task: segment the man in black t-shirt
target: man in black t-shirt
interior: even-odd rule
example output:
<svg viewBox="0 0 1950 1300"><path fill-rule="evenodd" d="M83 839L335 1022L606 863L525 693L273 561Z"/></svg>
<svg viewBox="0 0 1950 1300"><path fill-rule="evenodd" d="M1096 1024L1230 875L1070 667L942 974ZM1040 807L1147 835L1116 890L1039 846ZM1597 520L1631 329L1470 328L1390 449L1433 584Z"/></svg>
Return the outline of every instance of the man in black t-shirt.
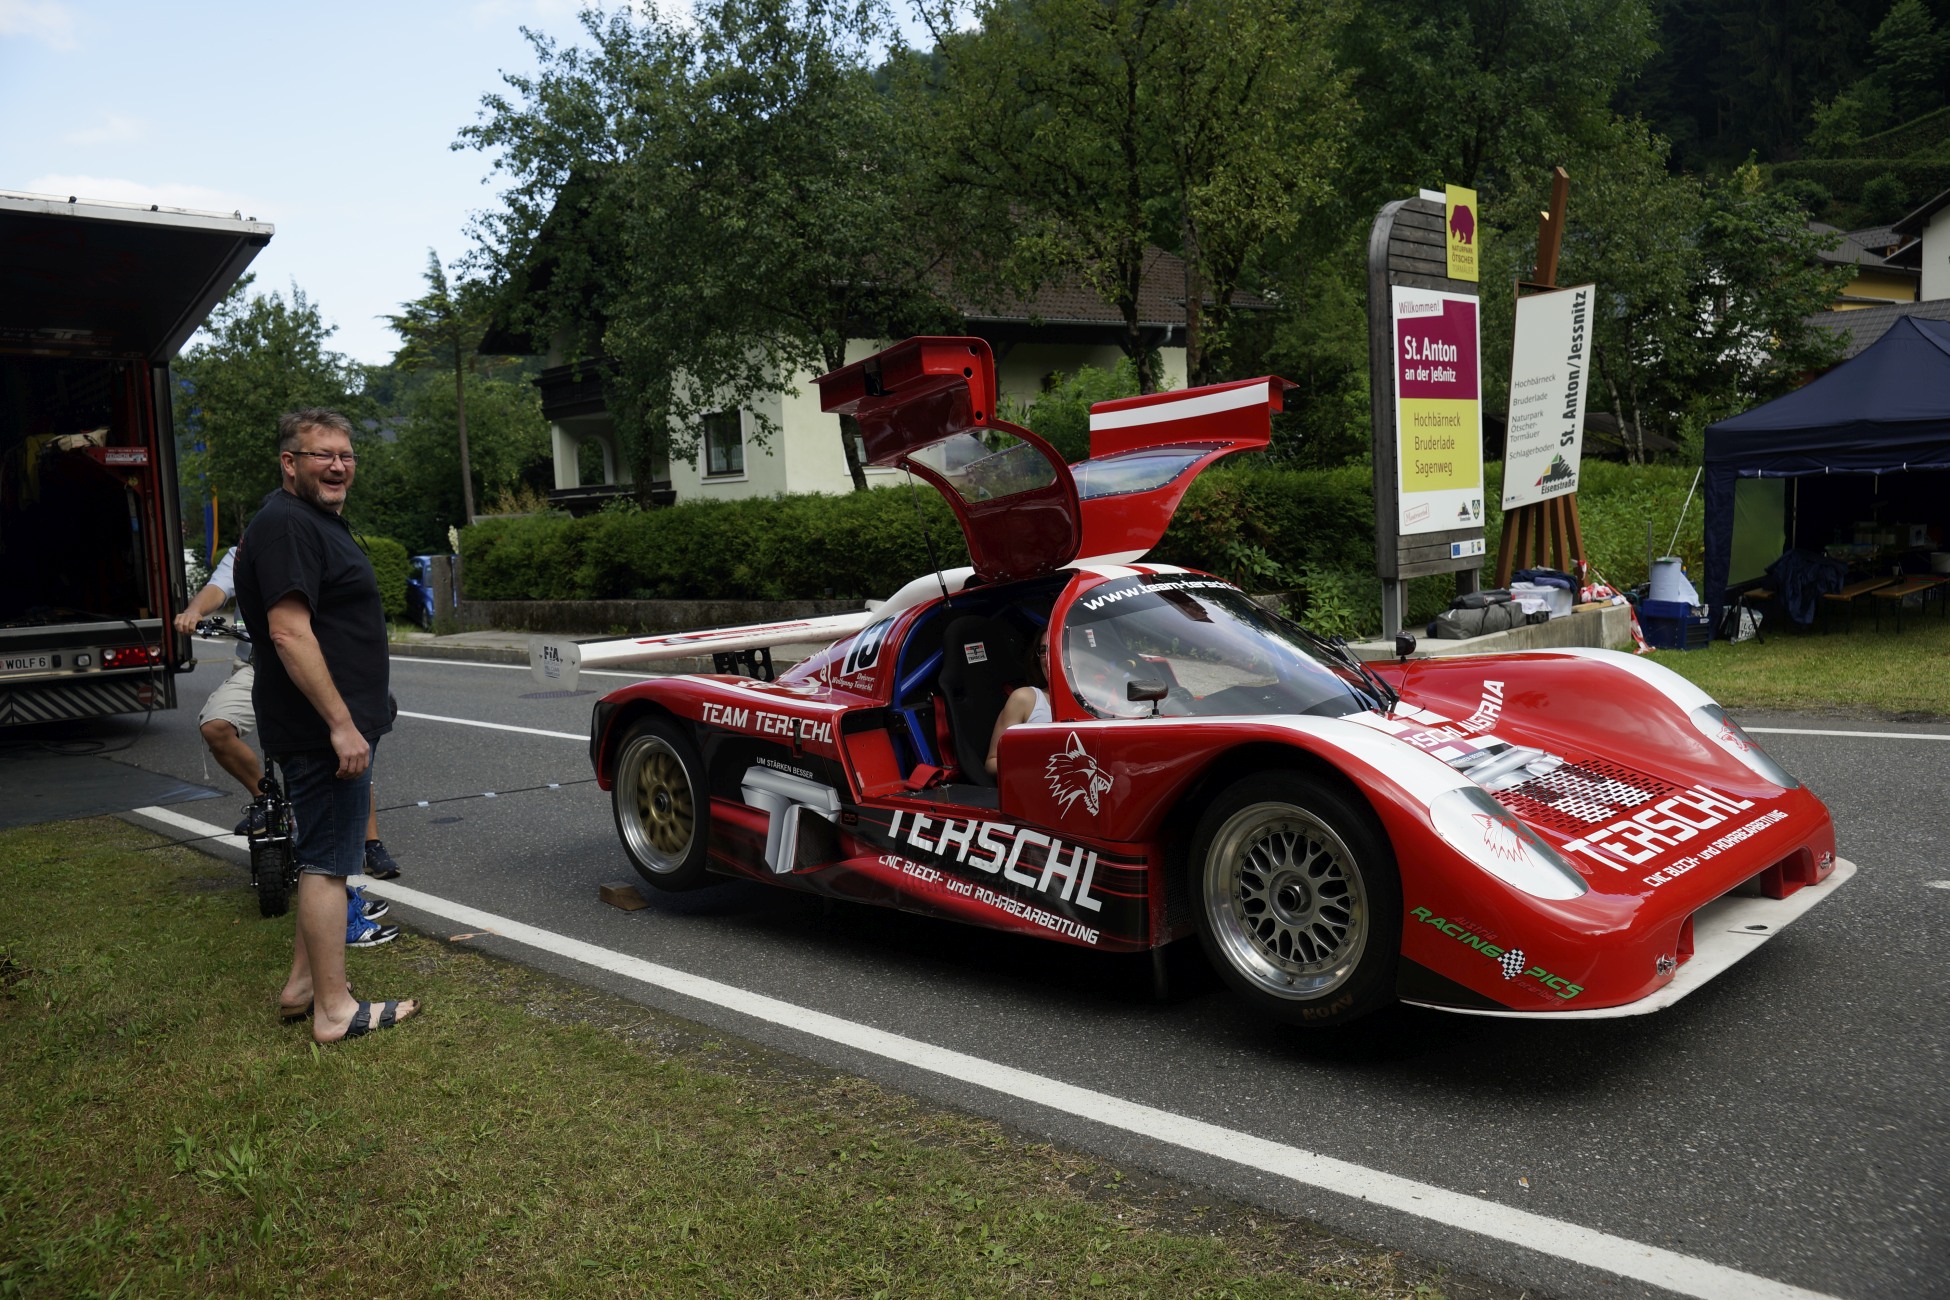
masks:
<svg viewBox="0 0 1950 1300"><path fill-rule="evenodd" d="M301 873L293 964L279 1003L287 1008L311 1004L313 1040L328 1043L389 1026L418 1012L416 1001L360 1002L351 997L345 977L345 879L363 870L372 749L391 725L386 628L379 589L372 567L341 515L356 467L349 422L337 412L309 408L280 418L281 488L268 495L240 541L236 578L239 610L247 625L258 630L253 704L265 753L280 767L297 822L293 845Z"/></svg>

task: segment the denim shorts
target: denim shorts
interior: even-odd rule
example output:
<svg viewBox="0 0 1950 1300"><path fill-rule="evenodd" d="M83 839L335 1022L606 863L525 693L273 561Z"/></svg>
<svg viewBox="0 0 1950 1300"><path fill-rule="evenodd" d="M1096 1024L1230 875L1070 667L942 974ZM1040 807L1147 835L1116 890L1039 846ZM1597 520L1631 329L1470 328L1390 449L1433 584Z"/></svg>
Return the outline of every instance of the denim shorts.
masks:
<svg viewBox="0 0 1950 1300"><path fill-rule="evenodd" d="M365 830L370 807L371 767L354 779L338 780L339 758L329 748L275 756L294 815L293 846L302 873L339 877L357 876L364 872Z"/></svg>

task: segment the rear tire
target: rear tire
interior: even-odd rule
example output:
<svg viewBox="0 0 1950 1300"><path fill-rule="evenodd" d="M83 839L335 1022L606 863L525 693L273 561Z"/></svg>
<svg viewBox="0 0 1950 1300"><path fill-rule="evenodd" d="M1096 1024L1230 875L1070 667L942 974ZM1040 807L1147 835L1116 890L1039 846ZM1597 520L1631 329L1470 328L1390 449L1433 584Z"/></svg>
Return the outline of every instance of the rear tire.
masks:
<svg viewBox="0 0 1950 1300"><path fill-rule="evenodd" d="M1235 783L1204 813L1195 835L1191 863L1197 925L1207 956L1229 984L1264 1014L1309 1028L1346 1024L1392 1003L1400 943L1401 891L1393 850L1372 811L1355 796L1302 773L1268 772Z"/></svg>
<svg viewBox="0 0 1950 1300"><path fill-rule="evenodd" d="M611 804L620 839L637 872L648 883L663 891L685 891L703 884L708 868L709 795L696 747L677 725L662 717L648 717L633 723L623 736L617 754Z"/></svg>
<svg viewBox="0 0 1950 1300"><path fill-rule="evenodd" d="M270 919L285 915L289 908L290 874L293 864L289 843L254 843L251 848L251 868L261 916Z"/></svg>

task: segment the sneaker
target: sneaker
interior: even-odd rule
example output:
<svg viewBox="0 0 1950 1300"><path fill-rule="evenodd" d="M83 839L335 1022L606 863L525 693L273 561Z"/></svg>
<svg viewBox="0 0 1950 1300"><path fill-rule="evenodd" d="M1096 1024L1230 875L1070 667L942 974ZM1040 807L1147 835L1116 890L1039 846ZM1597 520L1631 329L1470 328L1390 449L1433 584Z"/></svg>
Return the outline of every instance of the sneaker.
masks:
<svg viewBox="0 0 1950 1300"><path fill-rule="evenodd" d="M375 923L360 917L348 916L346 944L350 948L368 948L391 942L399 936L400 931L397 925ZM349 903L349 910L357 905Z"/></svg>
<svg viewBox="0 0 1950 1300"><path fill-rule="evenodd" d="M263 808L254 803L246 806L244 816L233 829L233 834L239 837L247 837L254 832L262 833L266 826L266 814Z"/></svg>
<svg viewBox="0 0 1950 1300"><path fill-rule="evenodd" d="M373 879L386 880L397 878L401 873L397 864L386 850L382 840L368 840L365 845L365 874Z"/></svg>
<svg viewBox="0 0 1950 1300"><path fill-rule="evenodd" d="M349 904L348 917L349 923L355 915L367 921L375 921L388 913L390 906L385 899L370 899L365 895L364 886L352 886L347 889Z"/></svg>

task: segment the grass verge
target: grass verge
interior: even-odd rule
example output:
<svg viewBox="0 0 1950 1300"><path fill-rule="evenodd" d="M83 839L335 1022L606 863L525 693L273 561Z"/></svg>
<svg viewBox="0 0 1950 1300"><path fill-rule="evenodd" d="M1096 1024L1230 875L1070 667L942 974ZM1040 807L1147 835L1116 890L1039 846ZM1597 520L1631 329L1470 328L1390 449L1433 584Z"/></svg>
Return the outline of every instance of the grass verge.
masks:
<svg viewBox="0 0 1950 1300"><path fill-rule="evenodd" d="M421 1019L356 1043L315 1050L303 1026L279 1026L273 1004L289 951L290 921L260 921L235 869L105 818L0 833L10 891L0 926L0 1249L0 1295L346 1294L828 1296L1434 1297L1480 1287L1299 1223L1239 1209L763 1049L432 937L414 936L349 958L361 994L423 997Z"/></svg>
<svg viewBox="0 0 1950 1300"><path fill-rule="evenodd" d="M1879 632L1869 620L1859 620L1851 633L1765 632L1765 642L1713 642L1698 651L1654 651L1657 661L1688 678L1729 709L1823 712L1909 721L1950 718L1950 625L1933 612L1906 618L1900 634L1886 625Z"/></svg>

